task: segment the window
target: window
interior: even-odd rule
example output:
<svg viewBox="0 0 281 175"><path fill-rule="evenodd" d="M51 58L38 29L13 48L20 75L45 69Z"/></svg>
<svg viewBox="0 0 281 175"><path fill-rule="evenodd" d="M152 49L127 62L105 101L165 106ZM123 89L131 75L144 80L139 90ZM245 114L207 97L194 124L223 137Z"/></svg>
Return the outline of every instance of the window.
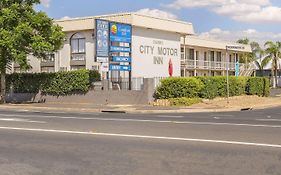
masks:
<svg viewBox="0 0 281 175"><path fill-rule="evenodd" d="M221 52L217 52L217 61L220 62L222 61L222 53Z"/></svg>
<svg viewBox="0 0 281 175"><path fill-rule="evenodd" d="M86 51L85 46L86 48L86 40L84 36L80 33L78 33L74 34L71 38L70 42L71 48L71 59L75 61L81 61L85 60L85 55Z"/></svg>
<svg viewBox="0 0 281 175"><path fill-rule="evenodd" d="M53 67L41 67L41 72L43 72L50 73L55 72L55 68Z"/></svg>
<svg viewBox="0 0 281 175"><path fill-rule="evenodd" d="M208 61L207 52L204 52L204 61Z"/></svg>
<svg viewBox="0 0 281 175"><path fill-rule="evenodd" d="M43 64L44 63L49 62L54 62L55 60L55 54L49 54L45 57L47 58L42 59Z"/></svg>
<svg viewBox="0 0 281 175"><path fill-rule="evenodd" d="M196 51L196 60L199 60L199 51Z"/></svg>
<svg viewBox="0 0 281 175"><path fill-rule="evenodd" d="M86 69L86 67L84 66L71 66L71 70L75 70Z"/></svg>
<svg viewBox="0 0 281 175"><path fill-rule="evenodd" d="M215 52L213 51L209 52L211 53L210 57L211 55L211 61L215 61Z"/></svg>

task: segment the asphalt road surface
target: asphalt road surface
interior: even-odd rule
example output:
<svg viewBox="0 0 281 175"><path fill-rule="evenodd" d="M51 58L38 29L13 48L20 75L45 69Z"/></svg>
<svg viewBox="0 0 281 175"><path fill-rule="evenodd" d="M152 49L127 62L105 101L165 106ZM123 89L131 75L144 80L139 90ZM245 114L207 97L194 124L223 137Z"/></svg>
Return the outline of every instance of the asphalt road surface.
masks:
<svg viewBox="0 0 281 175"><path fill-rule="evenodd" d="M21 111L0 111L0 175L268 175L281 175L281 108L274 108L265 110L219 113L175 114L142 114L74 113L52 113Z"/></svg>

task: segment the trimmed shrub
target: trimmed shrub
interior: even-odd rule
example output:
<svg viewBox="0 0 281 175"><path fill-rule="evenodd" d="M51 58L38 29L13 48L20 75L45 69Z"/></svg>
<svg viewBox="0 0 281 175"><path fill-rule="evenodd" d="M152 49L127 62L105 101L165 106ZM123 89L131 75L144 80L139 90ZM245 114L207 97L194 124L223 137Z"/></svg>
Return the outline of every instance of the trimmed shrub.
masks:
<svg viewBox="0 0 281 175"><path fill-rule="evenodd" d="M12 89L14 93L37 93L41 91L43 95L51 95L55 96L68 95L79 93L85 93L89 91L90 85L93 82L100 80L100 76L97 71L81 70L64 72L50 73L36 73L32 74L28 73L16 73L7 75L7 90Z"/></svg>
<svg viewBox="0 0 281 175"><path fill-rule="evenodd" d="M48 74L44 73L33 73L35 74L27 73L13 73L15 74L7 75L7 80L6 84L8 92L11 86L11 89L12 87L14 93L38 93L41 88L42 84L44 84L48 78L49 76Z"/></svg>
<svg viewBox="0 0 281 175"><path fill-rule="evenodd" d="M270 83L268 79L261 77L251 77L248 79L247 88L247 94L250 95L267 96L269 95L270 91L270 86L269 88Z"/></svg>
<svg viewBox="0 0 281 175"><path fill-rule="evenodd" d="M97 82L95 81L100 81L101 80L101 76L99 72L95 70L89 70L89 79L90 83Z"/></svg>
<svg viewBox="0 0 281 175"><path fill-rule="evenodd" d="M226 97L227 95L227 81L226 77L218 76L216 77L198 77L204 84L204 86L200 93L200 96L201 98L212 99L216 97ZM230 78L229 76L229 95L232 96L237 96L242 95L246 93L247 79L249 78L245 77L235 77L231 76Z"/></svg>
<svg viewBox="0 0 281 175"><path fill-rule="evenodd" d="M230 96L238 96L246 94L247 80L249 79L246 77L229 77L229 90Z"/></svg>
<svg viewBox="0 0 281 175"><path fill-rule="evenodd" d="M169 99L170 105L175 106L190 106L194 104L197 104L203 101L199 98L190 98L182 97L180 98L175 98Z"/></svg>
<svg viewBox="0 0 281 175"><path fill-rule="evenodd" d="M226 77L220 76L215 77L206 77L184 78L172 78L164 79L161 84L158 88L155 93L155 97L159 99L182 98L180 97L195 98L197 97L201 98L212 99L216 97L227 97L227 83ZM238 96L246 94L251 95L268 96L270 92L270 84L269 79L265 78L251 77L239 77L229 76L229 96Z"/></svg>
<svg viewBox="0 0 281 175"><path fill-rule="evenodd" d="M264 82L264 89L263 96L268 97L270 94L270 79L265 77L263 78Z"/></svg>
<svg viewBox="0 0 281 175"><path fill-rule="evenodd" d="M161 81L161 84L157 89L155 93L155 97L158 99L165 99L176 98L185 97L189 98L198 97L199 93L203 87L203 83L199 80L195 78L168 78Z"/></svg>
<svg viewBox="0 0 281 175"><path fill-rule="evenodd" d="M89 71L84 69L85 70L81 70L66 72L67 71L55 73L50 75L49 80L45 83L44 84L42 88L42 93L55 96L68 95L80 93L84 93L88 92L90 84L90 80Z"/></svg>

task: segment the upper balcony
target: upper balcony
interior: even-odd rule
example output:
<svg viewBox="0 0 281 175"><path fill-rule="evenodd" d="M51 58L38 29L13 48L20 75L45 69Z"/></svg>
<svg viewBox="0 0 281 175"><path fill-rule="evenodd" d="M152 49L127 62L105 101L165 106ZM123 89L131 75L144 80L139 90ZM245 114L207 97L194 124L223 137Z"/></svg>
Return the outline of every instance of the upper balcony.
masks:
<svg viewBox="0 0 281 175"><path fill-rule="evenodd" d="M209 70L227 70L228 64L229 66L229 70L235 70L235 63L233 62L228 62L230 63L219 61L212 61L194 60L182 60L181 62L181 66L186 68L188 69L192 69Z"/></svg>

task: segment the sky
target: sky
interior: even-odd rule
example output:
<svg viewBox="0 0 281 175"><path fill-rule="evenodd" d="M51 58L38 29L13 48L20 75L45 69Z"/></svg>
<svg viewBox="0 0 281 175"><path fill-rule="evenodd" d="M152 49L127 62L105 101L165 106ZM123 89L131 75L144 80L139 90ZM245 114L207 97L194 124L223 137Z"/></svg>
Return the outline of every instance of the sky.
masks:
<svg viewBox="0 0 281 175"><path fill-rule="evenodd" d="M163 18L175 19L193 23L196 34L202 37L214 39L235 41L246 37L253 41L256 41L262 44L266 41L270 40L275 41L281 41L281 0L41 0L41 5L37 6L36 9L46 12L51 17L55 19L69 18L100 15L124 12L136 12Z"/></svg>

